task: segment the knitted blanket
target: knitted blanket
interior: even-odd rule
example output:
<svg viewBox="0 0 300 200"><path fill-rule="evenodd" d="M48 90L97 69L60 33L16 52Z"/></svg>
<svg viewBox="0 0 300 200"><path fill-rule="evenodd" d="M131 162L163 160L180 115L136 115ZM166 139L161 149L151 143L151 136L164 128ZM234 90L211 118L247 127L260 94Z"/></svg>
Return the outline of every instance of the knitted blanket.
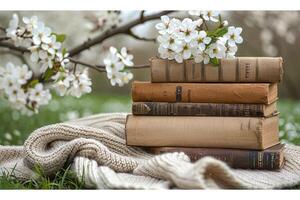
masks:
<svg viewBox="0 0 300 200"><path fill-rule="evenodd" d="M126 146L124 137L126 113L114 113L112 114L102 114L84 118L74 121L56 124L43 127L33 132L25 142L23 146L0 146L0 174L11 170L17 178L21 180L27 180L36 176L32 169L37 164L43 169L46 174L53 174L68 164L71 164L71 169L76 173L79 178L83 178L87 188L112 189L167 189L171 188L192 189L223 188L260 188L264 189L273 188L279 188L296 185L300 183L300 147L286 145L284 152L285 153L286 161L284 168L280 171L239 170L229 168L224 162L208 157L201 159L194 163L191 163L189 158L183 153L172 153L156 156L147 153L140 148L130 147Z"/></svg>

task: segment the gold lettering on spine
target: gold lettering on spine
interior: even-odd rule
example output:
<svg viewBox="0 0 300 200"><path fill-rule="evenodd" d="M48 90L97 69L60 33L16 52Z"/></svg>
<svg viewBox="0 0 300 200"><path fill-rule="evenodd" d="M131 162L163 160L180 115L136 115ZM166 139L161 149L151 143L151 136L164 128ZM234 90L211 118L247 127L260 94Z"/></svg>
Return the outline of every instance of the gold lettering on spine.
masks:
<svg viewBox="0 0 300 200"><path fill-rule="evenodd" d="M245 66L245 79L249 79L250 75L248 74L250 74L251 64L250 63L246 63Z"/></svg>

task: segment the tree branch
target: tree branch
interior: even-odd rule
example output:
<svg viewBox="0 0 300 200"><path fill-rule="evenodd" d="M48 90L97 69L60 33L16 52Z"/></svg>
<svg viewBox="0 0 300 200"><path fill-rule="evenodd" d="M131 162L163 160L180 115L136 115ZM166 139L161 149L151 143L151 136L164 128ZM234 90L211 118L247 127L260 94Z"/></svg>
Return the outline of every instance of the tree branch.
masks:
<svg viewBox="0 0 300 200"><path fill-rule="evenodd" d="M99 72L106 72L105 66L103 65L95 65L91 64L81 61L69 57L70 62L91 68ZM141 65L137 65L130 67L127 68L129 69L137 69L148 68L151 66L148 64L143 64Z"/></svg>
<svg viewBox="0 0 300 200"><path fill-rule="evenodd" d="M22 52L20 53L30 52L27 48L19 46L20 47L18 47L13 44L6 42L1 42L0 40L0 47L3 47L8 48L15 51Z"/></svg>
<svg viewBox="0 0 300 200"><path fill-rule="evenodd" d="M88 49L93 46L103 42L105 40L109 38L118 34L125 33L125 34L134 27L136 26L152 20L159 19L162 15L166 15L171 13L175 11L163 11L158 13L146 16L140 17L139 18L128 23L118 27L114 29L111 29L98 36L95 37L95 38L88 40L82 44L75 47L69 51L71 57L72 56L76 55Z"/></svg>
<svg viewBox="0 0 300 200"><path fill-rule="evenodd" d="M0 37L0 42L3 41L8 40L10 38L5 36L4 37Z"/></svg>
<svg viewBox="0 0 300 200"><path fill-rule="evenodd" d="M156 42L156 39L154 38L149 38L141 37L137 35L131 30L129 30L128 33L125 33L128 35L136 39L136 40L147 41L152 42Z"/></svg>
<svg viewBox="0 0 300 200"><path fill-rule="evenodd" d="M82 61L76 60L72 58L69 57L68 59L71 60L69 61L75 64L79 64L83 66L91 68L99 72L106 72L105 69L104 65L103 67L101 66L89 64Z"/></svg>
<svg viewBox="0 0 300 200"><path fill-rule="evenodd" d="M145 10L142 10L140 13L140 20L143 20L144 16Z"/></svg>

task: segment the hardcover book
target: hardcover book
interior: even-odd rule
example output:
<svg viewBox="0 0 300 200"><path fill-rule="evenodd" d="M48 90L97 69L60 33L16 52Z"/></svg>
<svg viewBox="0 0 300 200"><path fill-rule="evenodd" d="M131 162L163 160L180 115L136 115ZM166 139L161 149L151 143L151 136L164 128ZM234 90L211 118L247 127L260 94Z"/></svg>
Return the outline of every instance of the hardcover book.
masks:
<svg viewBox="0 0 300 200"><path fill-rule="evenodd" d="M126 141L127 145L137 146L176 147L202 147L225 148L253 149L262 150L277 144L279 143L278 124L278 115L266 118L262 117L214 117L180 116L172 117L164 116L142 116L128 115L126 123Z"/></svg>
<svg viewBox="0 0 300 200"><path fill-rule="evenodd" d="M179 103L157 102L132 102L132 113L135 115L163 116L228 116L261 117L265 117L270 116L277 112L277 107L276 102L269 105L259 104L234 104L212 103Z"/></svg>
<svg viewBox="0 0 300 200"><path fill-rule="evenodd" d="M230 167L235 168L249 169L272 170L279 170L283 167L284 161L284 157L283 152L284 146L283 144L279 144L262 151L252 150L230 149L208 148L197 148L175 147L153 147L145 148L149 153L158 154L177 152L184 152L190 158L192 162L194 162L206 156L210 156L223 161L227 163Z"/></svg>
<svg viewBox="0 0 300 200"><path fill-rule="evenodd" d="M136 81L132 83L132 98L134 102L180 102L203 103L231 103L270 104L277 100L277 84L259 83L230 83L226 84L216 83L158 83L142 82Z"/></svg>
<svg viewBox="0 0 300 200"><path fill-rule="evenodd" d="M242 82L273 83L277 83L281 81L283 73L283 69L282 64L283 62L281 57L236 57L238 58L226 59L220 59L220 63L218 67L210 64L206 65L202 63L195 63L193 59L186 60L182 63L178 63L175 61L170 61L165 59L155 58L150 59L151 73L151 81L154 82Z"/></svg>

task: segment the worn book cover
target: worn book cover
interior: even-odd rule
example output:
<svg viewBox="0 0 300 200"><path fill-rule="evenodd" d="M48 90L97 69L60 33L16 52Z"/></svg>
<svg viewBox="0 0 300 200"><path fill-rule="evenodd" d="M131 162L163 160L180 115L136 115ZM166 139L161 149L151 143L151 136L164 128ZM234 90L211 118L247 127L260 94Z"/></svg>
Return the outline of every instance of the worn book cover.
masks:
<svg viewBox="0 0 300 200"><path fill-rule="evenodd" d="M203 103L241 103L270 104L277 100L277 84L259 83L229 83L225 84L219 83L155 83L135 81L132 84L132 98L134 102L180 102Z"/></svg>
<svg viewBox="0 0 300 200"><path fill-rule="evenodd" d="M226 148L251 149L263 150L279 143L278 115L266 118L264 117L208 117L186 116L144 116L128 115L126 123L126 139L127 145L137 146L186 147L203 147Z"/></svg>
<svg viewBox="0 0 300 200"><path fill-rule="evenodd" d="M170 61L165 59L155 58L150 58L151 74L151 81L154 82L242 82L273 83L277 83L281 81L283 73L283 69L282 64L283 62L281 57L236 57L238 58L224 59L220 59L220 64L217 66L209 64L205 65L202 63L195 63L193 59L186 60L182 63L178 63L174 60Z"/></svg>
<svg viewBox="0 0 300 200"><path fill-rule="evenodd" d="M176 147L153 147L145 148L149 153L158 154L177 152L184 152L190 158L192 162L194 162L204 157L209 156L223 161L227 163L230 167L235 168L249 169L272 170L278 170L282 168L284 163L284 156L283 154L284 144L278 144L262 151L253 150L231 149L209 148L198 148Z"/></svg>
<svg viewBox="0 0 300 200"><path fill-rule="evenodd" d="M132 102L132 114L137 115L162 116L226 116L261 117L266 117L270 116L275 113L277 113L277 107L276 102L269 105L261 104L235 104L213 103L179 103L157 102Z"/></svg>

